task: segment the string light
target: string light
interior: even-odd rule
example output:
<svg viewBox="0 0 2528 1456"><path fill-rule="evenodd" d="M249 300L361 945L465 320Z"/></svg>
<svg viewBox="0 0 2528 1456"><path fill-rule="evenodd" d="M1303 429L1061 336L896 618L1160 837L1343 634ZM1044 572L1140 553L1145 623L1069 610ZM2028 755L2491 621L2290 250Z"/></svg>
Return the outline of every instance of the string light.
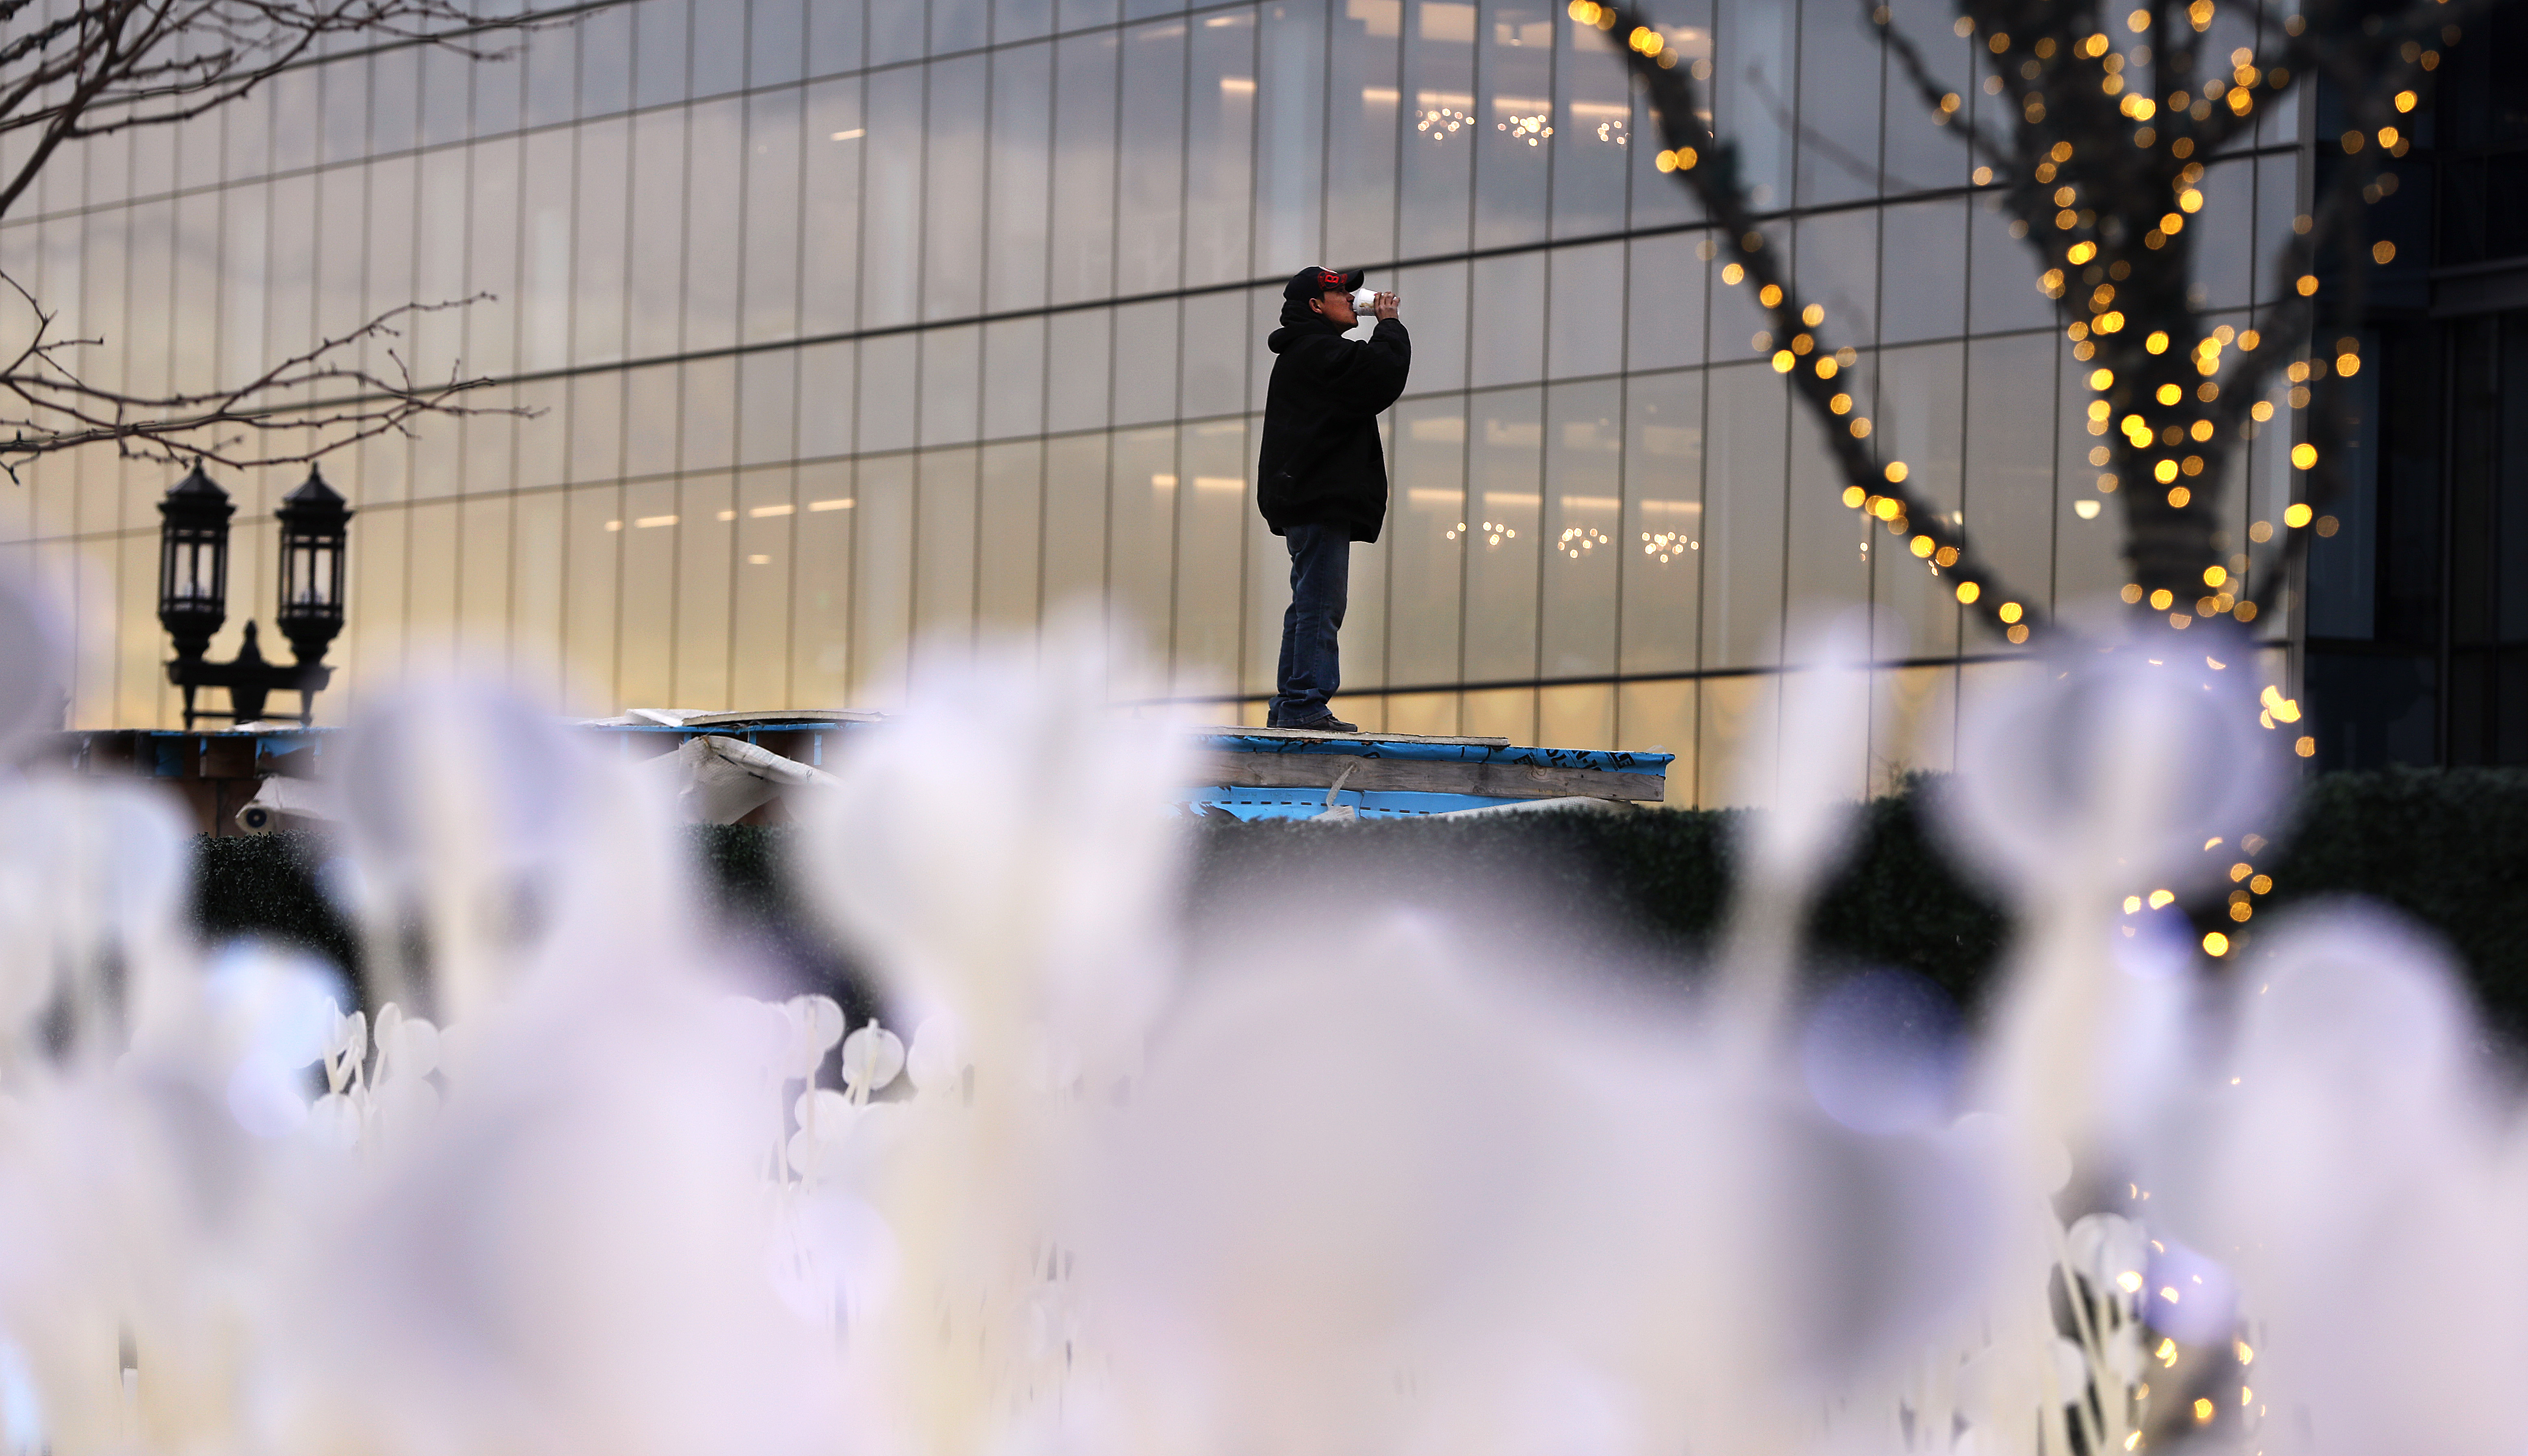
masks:
<svg viewBox="0 0 2528 1456"><path fill-rule="evenodd" d="M1974 184L2016 213L2010 232L2049 250L2035 286L2065 312L2065 335L2092 396L2081 410L2099 495L2114 493L2124 472L2138 468L2159 491L2146 509L2193 512L2187 532L2212 536L2216 498L2194 499L2220 478L2225 440L2253 441L2284 400L2256 397L2225 402L2225 353L2264 345L2260 331L2222 323L2197 338L2190 305L2192 249L2174 246L2192 221L2215 208L2206 164L2265 96L2292 83L2289 68L2263 65L2255 43L2195 55L2193 36L2209 33L2224 0L2184 0L2178 35L2154 38L2155 11L2136 5L2111 24L2049 31L2069 14L2029 13L2030 34L1978 26L1971 16L1955 26L1992 69L1980 81L1990 96L2009 95L2027 126L2042 126L2057 86L2096 83L2141 160L2107 136L2020 138L2027 164L1975 166ZM1786 377L1808 364L1815 374L1807 398L1859 442L1873 433L1851 391L1821 386L1852 366L1849 349L1826 350L1809 332L1823 327L1824 307L1798 299L1785 286L1733 261L1721 271L1724 286L1751 282L1773 322L1751 340L1756 353ZM2218 614L2255 620L2238 560L2184 568L2201 576L2204 593L2181 602L2172 588L2127 584L2126 600L2164 614L2172 631ZM2337 137L2346 154L2404 146L2410 123L2381 124L2379 110L2400 119L2421 107L2421 91L2402 80L2351 112L2365 124ZM1887 524L1935 573L1957 562L1957 547L1939 545L1940 524L1910 532L1901 499L1855 485L1840 489L1842 502ZM2356 375L2363 363L2356 339L2343 339L2332 356L2290 363L2289 406L2307 408L2314 380ZM1697 175L1692 183L1720 219L1747 218L1749 201L1712 193L1732 183ZM1571 17L1604 29L1632 25L1630 16L1594 0L1571 0ZM2026 604L2013 599L1993 607L1990 619L2016 643L2025 637ZM1633 26L1621 36L1635 56L1658 57L1671 48L1649 26ZM2284 526L2330 535L2340 523L2297 504L2284 512ZM2320 284L2315 274L2287 269L2285 297L2314 298ZM1937 123L1963 114L1962 91L1942 89L1930 105ZM1764 237L1738 221L1740 257L1759 263ZM1691 149L1659 152L1659 171L1678 172L1700 160ZM2314 469L2317 449L2303 442L2288 451L2296 470ZM1977 600L1986 584L1973 580L1952 585L1962 604ZM2396 257L2394 242L2362 243L2378 266ZM2419 42L2405 40L2402 62L2432 69ZM2097 520L2103 503L2093 497L2073 502L2078 518ZM2133 206L2135 179L2147 180L2152 212ZM1904 461L1879 466L1891 488L1905 483ZM2295 236L2313 233L2315 211L2291 217ZM2373 201L2395 185L2357 178ZM2275 526L2256 522L2249 539L2268 544ZM2296 37L2308 22L2293 15L2280 28ZM1883 3L1870 18L1882 28L1893 23Z"/></svg>

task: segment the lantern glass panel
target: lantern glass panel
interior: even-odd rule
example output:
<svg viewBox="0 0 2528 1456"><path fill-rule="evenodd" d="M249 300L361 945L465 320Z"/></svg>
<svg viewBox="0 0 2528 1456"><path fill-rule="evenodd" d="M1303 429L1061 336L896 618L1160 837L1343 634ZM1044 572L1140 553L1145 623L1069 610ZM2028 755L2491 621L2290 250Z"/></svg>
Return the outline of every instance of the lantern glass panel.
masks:
<svg viewBox="0 0 2528 1456"><path fill-rule="evenodd" d="M171 597L187 601L206 601L218 596L213 557L214 551L212 543L196 538L180 541L177 545L178 571Z"/></svg>
<svg viewBox="0 0 2528 1456"><path fill-rule="evenodd" d="M286 617L330 615L339 609L340 568L340 543L329 536L292 536L284 545L281 613Z"/></svg>
<svg viewBox="0 0 2528 1456"><path fill-rule="evenodd" d="M161 601L163 607L224 609L225 533L174 527L165 533L162 556Z"/></svg>

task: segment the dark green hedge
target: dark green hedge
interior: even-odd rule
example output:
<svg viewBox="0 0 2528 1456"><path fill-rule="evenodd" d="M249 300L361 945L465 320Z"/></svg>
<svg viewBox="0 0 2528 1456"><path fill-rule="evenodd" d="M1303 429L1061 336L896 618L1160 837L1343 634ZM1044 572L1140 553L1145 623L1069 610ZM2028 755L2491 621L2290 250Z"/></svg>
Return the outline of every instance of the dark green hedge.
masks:
<svg viewBox="0 0 2528 1456"><path fill-rule="evenodd" d="M1340 901L1410 902L1471 924L1525 928L1552 944L1689 969L1714 930L1727 898L1730 812L1682 811L1622 814L1560 812L1333 825L1211 820L1192 829L1198 850L1186 928L1195 937L1228 937L1267 955L1317 955L1339 928L1325 923L1326 908ZM2296 830L2269 864L2277 884L2268 907L2329 894L2361 894L2386 902L2440 932L2462 960L2492 1020L2516 1042L2528 1044L2528 769L2334 773L2307 786ZM1956 875L1925 834L1922 783L1870 805L1852 861L1821 897L1813 929L1824 962L1903 966L1921 972L1973 1006L1992 969L2008 927L1997 906ZM845 947L792 902L774 864L785 836L778 829L706 828L694 832L723 935L741 944L772 982L834 989L866 1014L870 1005ZM214 936L254 930L302 944L357 971L356 939L317 889L321 840L279 835L201 841L196 920ZM2224 924L2217 896L2199 910L2202 925Z"/></svg>
<svg viewBox="0 0 2528 1456"><path fill-rule="evenodd" d="M252 934L304 948L357 974L360 949L352 925L321 890L320 875L324 855L323 841L309 834L287 834L196 839L194 921L210 940Z"/></svg>
<svg viewBox="0 0 2528 1456"><path fill-rule="evenodd" d="M2409 769L2320 775L2304 791L2299 823L2273 862L2276 902L2331 895L2358 895L2385 902L2440 933L2464 964L2490 1015L2521 1044L2528 1044L2528 768Z"/></svg>

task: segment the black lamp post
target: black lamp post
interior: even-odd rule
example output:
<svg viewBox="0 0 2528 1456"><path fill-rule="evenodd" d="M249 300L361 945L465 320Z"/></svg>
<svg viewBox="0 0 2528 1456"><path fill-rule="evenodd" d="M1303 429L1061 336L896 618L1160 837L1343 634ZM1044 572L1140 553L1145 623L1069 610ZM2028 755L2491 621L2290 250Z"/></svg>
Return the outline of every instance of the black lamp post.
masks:
<svg viewBox="0 0 2528 1456"><path fill-rule="evenodd" d="M169 679L183 690L186 729L201 717L224 717L240 722L261 718L268 694L277 689L300 694L299 722L312 722L312 698L329 684L333 669L321 660L343 622L343 573L349 509L313 467L307 481L287 496L276 514L283 530L278 625L293 648L293 663L270 663L260 652L256 623L248 621L237 657L226 663L205 660L209 641L224 623L229 523L236 507L198 465L159 504L162 515L160 618L177 649ZM226 688L231 707L226 712L194 706L197 688Z"/></svg>
<svg viewBox="0 0 2528 1456"><path fill-rule="evenodd" d="M313 465L306 481L284 499L276 514L283 533L277 625L290 644L298 663L318 664L343 624L344 558L350 510Z"/></svg>
<svg viewBox="0 0 2528 1456"><path fill-rule="evenodd" d="M182 659L199 659L224 621L229 524L235 508L226 493L213 484L198 465L159 502L162 518L160 617Z"/></svg>

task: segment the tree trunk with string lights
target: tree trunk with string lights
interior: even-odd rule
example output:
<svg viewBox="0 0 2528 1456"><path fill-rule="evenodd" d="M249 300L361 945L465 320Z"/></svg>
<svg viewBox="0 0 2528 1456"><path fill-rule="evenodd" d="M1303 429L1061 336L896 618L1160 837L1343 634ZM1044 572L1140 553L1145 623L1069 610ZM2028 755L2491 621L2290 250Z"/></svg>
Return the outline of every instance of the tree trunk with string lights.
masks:
<svg viewBox="0 0 2528 1456"><path fill-rule="evenodd" d="M1934 120L1956 129L1977 157L1976 191L1998 198L2036 256L2037 276L2085 373L2094 488L2123 510L2127 601L2178 630L2214 616L2251 622L2285 584L2322 505L2339 491L2344 420L2334 382L2360 368L2352 341L2310 357L2321 249L2344 260L2345 294L2331 314L2347 331L2360 312L2364 263L2387 261L2390 246L2365 243L2362 205L2378 200L2378 159L2406 151L2402 128L2475 5L2421 1L2388 14L2328 0L2291 18L2234 4L2254 42L2215 54L2207 41L2224 0L2155 1L2121 13L2046 0L1969 0L1954 22L1991 71L1983 85L2016 115L2004 130L1968 124L1961 96L1941 86L1884 4L1859 13L1894 54ZM1800 297L1741 181L1735 143L1703 125L1694 74L1643 6L1571 0L1572 19L1613 33L1657 113L1663 148L1658 162L1696 196L1730 250L1723 282L1754 288L1782 345L1771 355L1827 435L1847 502L1910 536L1913 553L1956 579L1956 598L2015 644L2049 626L2033 598L2013 589L1958 524L1909 488L1906 462L1881 456L1839 377L1853 355L1835 350L1824 309ZM2193 300L2205 165L2321 73L2341 91L2354 128L2331 142L2348 155L2278 259L2283 290L2258 304L2256 328L2209 327ZM2286 370L2298 422L2292 502L2241 573L2218 542L2220 507L2247 440L2292 426L2266 398Z"/></svg>

